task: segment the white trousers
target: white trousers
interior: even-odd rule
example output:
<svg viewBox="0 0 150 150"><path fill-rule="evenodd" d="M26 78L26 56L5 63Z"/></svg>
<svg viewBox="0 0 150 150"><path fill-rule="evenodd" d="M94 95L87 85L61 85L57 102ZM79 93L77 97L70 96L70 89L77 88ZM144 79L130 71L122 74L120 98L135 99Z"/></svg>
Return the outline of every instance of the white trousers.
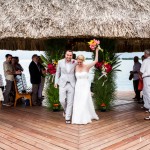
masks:
<svg viewBox="0 0 150 150"><path fill-rule="evenodd" d="M150 77L146 77L144 78L143 79L143 97L144 103L144 107L150 110Z"/></svg>
<svg viewBox="0 0 150 150"><path fill-rule="evenodd" d="M68 83L64 86L66 87L59 87L59 100L66 114L66 115L65 119L67 120L71 120L72 110L73 106L74 94L74 87L72 87L70 83Z"/></svg>

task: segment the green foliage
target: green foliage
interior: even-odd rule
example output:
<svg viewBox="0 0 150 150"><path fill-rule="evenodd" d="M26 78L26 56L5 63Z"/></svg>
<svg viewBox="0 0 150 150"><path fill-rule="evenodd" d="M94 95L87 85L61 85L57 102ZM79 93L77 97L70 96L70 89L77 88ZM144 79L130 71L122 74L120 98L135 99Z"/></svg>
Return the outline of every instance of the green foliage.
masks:
<svg viewBox="0 0 150 150"><path fill-rule="evenodd" d="M94 98L98 107L99 108L100 108L102 103L105 103L106 104L106 108L109 109L113 100L116 98L115 94L116 88L115 77L115 73L113 72L109 73L106 79L106 77L103 77L99 80L96 79L99 77L99 73L97 69L95 72L94 87L93 89L94 93ZM103 87L103 85L104 81L105 83Z"/></svg>
<svg viewBox="0 0 150 150"><path fill-rule="evenodd" d="M53 60L57 61L63 57L64 55L64 53L67 41L66 39L51 39L46 42L46 47L45 56L49 63L52 63Z"/></svg>
<svg viewBox="0 0 150 150"><path fill-rule="evenodd" d="M59 90L55 88L53 82L49 82L47 85L46 90L46 94L48 99L47 102L48 107L51 111L51 109L55 109L53 105L55 104L59 104L58 109L60 109L61 105L60 107L59 96Z"/></svg>

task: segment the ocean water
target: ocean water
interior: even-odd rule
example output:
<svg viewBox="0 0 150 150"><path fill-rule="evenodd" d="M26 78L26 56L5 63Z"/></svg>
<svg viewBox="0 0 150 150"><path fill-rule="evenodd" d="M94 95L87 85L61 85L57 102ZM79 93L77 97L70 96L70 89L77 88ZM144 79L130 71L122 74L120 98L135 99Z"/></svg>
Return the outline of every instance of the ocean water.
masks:
<svg viewBox="0 0 150 150"><path fill-rule="evenodd" d="M132 70L133 66L133 60L122 60L122 58L133 58L134 56L138 56L140 57L144 54L142 53L119 53L120 56L121 66L118 68L122 71L118 72L117 73L116 80L117 86L117 90L120 91L133 91L133 82L128 79L129 77L129 72ZM31 58L33 54L35 54L39 55L44 54L43 52L39 51L19 51L21 50L16 51L12 51L0 50L0 73L3 77L4 84L5 84L5 80L3 70L3 63L5 60L5 55L8 54L8 53L13 55L14 56L18 56L20 60L20 63L24 69L24 73L26 77L28 87L29 86L31 86L30 81L30 77L28 67L31 61ZM93 60L91 60L92 56L92 53L88 52L75 52L77 56L81 54L83 54L85 56L87 60L86 59L85 63L89 63ZM90 72L89 77L90 82L92 82L93 78L93 72L91 68Z"/></svg>

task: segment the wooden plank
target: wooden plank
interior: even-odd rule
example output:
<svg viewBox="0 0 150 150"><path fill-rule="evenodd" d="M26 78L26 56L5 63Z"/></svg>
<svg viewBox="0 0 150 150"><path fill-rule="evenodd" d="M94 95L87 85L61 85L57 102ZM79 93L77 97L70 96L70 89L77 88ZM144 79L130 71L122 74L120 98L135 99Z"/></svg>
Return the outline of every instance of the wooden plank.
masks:
<svg viewBox="0 0 150 150"><path fill-rule="evenodd" d="M50 149L54 150L52 149L56 150L55 149L61 150L64 149L58 146L55 146L55 145L48 142L46 142L49 140L47 139L46 138L47 141L44 140L40 140L37 138L36 138L33 136L28 135L13 129L9 129L11 130L7 129L5 131L5 127L1 127L1 126L0 124L0 129L3 134L6 134L6 137L10 137L9 136L13 137L13 138L18 140L19 142L17 143L20 143L20 141L28 144L32 146L29 147L33 147L31 148L35 147L35 149L44 149L42 150L46 149Z"/></svg>
<svg viewBox="0 0 150 150"><path fill-rule="evenodd" d="M0 146L1 149L6 150L16 150L16 149L7 145L2 142L4 141L1 141Z"/></svg>
<svg viewBox="0 0 150 150"><path fill-rule="evenodd" d="M139 149L140 150L150 150L150 144L147 144L147 145Z"/></svg>
<svg viewBox="0 0 150 150"><path fill-rule="evenodd" d="M148 141L150 137L150 134L148 134L148 135L140 137L139 139L136 139L130 142L129 141L124 143L124 141L122 145L123 146L119 146L118 148L115 148L115 150L129 150L138 149L148 144Z"/></svg>
<svg viewBox="0 0 150 150"><path fill-rule="evenodd" d="M30 149L35 150L42 150L38 148L33 146L28 143L24 142L26 141L21 140L21 137L17 138L19 139L15 138L15 136L11 136L10 134L6 134L6 131L1 129L0 128L1 134L0 132L0 137L1 141L6 141L6 145L7 145L7 141L11 142L12 143L23 147L27 149L28 149L32 150Z"/></svg>
<svg viewBox="0 0 150 150"><path fill-rule="evenodd" d="M23 148L36 150L37 149L52 149L58 150L69 149L74 150L79 149L83 150L94 149L116 149L120 150L127 149L137 149L144 148L146 149L148 144L144 141L139 142L139 138L142 137L148 140L150 135L150 129L149 122L143 120L145 114L143 110L141 110L139 105L135 103L131 104L123 105L115 107L110 111L104 113L97 111L97 113L100 117L100 121L94 121L90 124L84 125L66 125L65 120L62 116L62 111L56 113L49 111L45 108L41 107L28 107L24 108L20 107L13 108L3 107L0 110L0 140L4 139L2 146L2 148L0 144L0 149L25 149Z"/></svg>
<svg viewBox="0 0 150 150"><path fill-rule="evenodd" d="M24 128L29 128L33 130L36 129L36 131L42 132L41 134L43 133L48 134L52 136L58 137L64 139L68 140L75 143L79 142L77 140L78 137L76 137L70 134L65 134L65 137L63 132L62 130L58 131L58 129L52 130L51 128L47 127L40 126L40 125L41 124L39 120L37 124L35 120L34 122L34 118L29 117L28 119L24 118L26 117L22 118L24 116L21 116L21 119L19 116L19 120L17 114L15 115L14 113L15 117L15 120L11 118L11 112L8 116L7 114L7 119L8 117L9 121L12 121L12 124L15 124L14 126L16 126L16 123L17 121L17 125L23 126L22 125L22 123ZM6 118L2 116L1 118L2 118L6 121L4 122L8 121L4 119ZM30 120L30 121L27 120L31 119ZM43 129L44 127L44 131ZM8 112L7 113L8 115Z"/></svg>
<svg viewBox="0 0 150 150"><path fill-rule="evenodd" d="M136 140L140 140L140 138L145 136L146 135L150 134L150 130L147 130L143 132L140 132L137 134L134 132L135 135L132 136L121 141L120 139L120 142L114 144L108 147L104 148L104 150L114 149L118 148L118 149L123 145L126 143L132 142L132 141Z"/></svg>

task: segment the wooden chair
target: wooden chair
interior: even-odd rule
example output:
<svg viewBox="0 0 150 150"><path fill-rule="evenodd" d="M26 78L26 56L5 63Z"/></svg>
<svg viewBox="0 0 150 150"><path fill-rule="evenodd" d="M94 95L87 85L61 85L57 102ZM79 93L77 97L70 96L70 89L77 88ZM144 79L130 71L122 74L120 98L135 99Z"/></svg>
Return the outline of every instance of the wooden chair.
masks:
<svg viewBox="0 0 150 150"><path fill-rule="evenodd" d="M16 106L18 98L19 99L20 98L24 98L29 99L30 103L30 106L32 106L31 95L31 91L30 93L26 87L26 81L24 81L24 77L21 75L17 75L17 77L16 77L14 82L15 88L15 93L16 91L15 95L15 99L14 108Z"/></svg>

